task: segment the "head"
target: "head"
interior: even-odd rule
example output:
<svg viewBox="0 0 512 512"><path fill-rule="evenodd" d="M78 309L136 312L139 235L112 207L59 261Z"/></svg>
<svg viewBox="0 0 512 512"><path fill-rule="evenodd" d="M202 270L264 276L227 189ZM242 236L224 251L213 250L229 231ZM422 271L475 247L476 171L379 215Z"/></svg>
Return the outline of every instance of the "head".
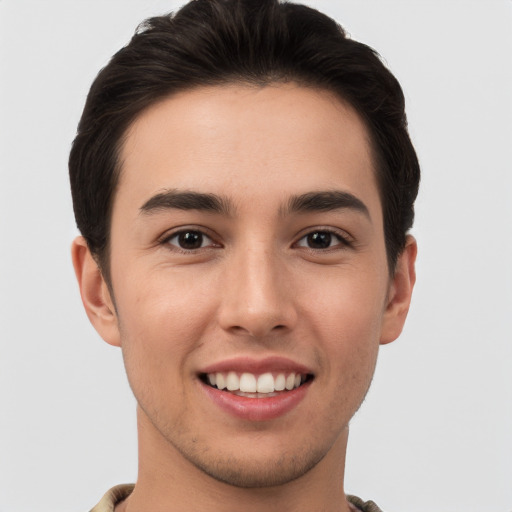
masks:
<svg viewBox="0 0 512 512"><path fill-rule="evenodd" d="M185 5L178 13L149 19L141 24L129 44L118 52L98 75L90 90L69 159L70 177L75 215L78 227L101 268L105 279L110 283L109 236L113 201L122 165L119 156L128 128L144 110L166 97L202 86L241 84L257 86L293 82L306 87L329 91L355 109L367 128L382 205L388 266L392 275L399 254L405 245L406 234L414 221L414 205L419 183L419 164L408 134L403 95L400 85L371 48L348 37L340 26L328 17L306 6L270 0L197 0Z"/></svg>
<svg viewBox="0 0 512 512"><path fill-rule="evenodd" d="M140 441L146 453L170 470L190 475L199 469L217 480L241 487L267 487L291 482L317 468L324 477L340 469L348 422L362 402L372 377L379 345L396 339L404 323L414 282L415 244L408 235L418 183L418 164L407 133L402 90L371 49L348 38L334 21L304 6L268 1L195 0L174 15L154 18L143 24L128 46L118 52L92 85L69 161L76 217L84 238L74 244L74 260L84 303L92 323L107 342L121 346L130 383L138 402Z"/></svg>

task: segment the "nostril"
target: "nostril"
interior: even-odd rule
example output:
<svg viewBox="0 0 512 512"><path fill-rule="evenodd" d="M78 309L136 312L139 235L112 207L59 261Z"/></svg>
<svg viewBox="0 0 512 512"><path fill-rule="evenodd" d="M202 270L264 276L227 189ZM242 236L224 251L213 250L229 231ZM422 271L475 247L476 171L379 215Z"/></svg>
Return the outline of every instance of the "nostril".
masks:
<svg viewBox="0 0 512 512"><path fill-rule="evenodd" d="M230 328L230 331L235 334L248 335L255 337L262 337L271 333L281 332L286 330L287 326L283 324L279 324L274 326L267 330L263 326L255 325L251 330L250 326L245 327L239 325L235 325Z"/></svg>

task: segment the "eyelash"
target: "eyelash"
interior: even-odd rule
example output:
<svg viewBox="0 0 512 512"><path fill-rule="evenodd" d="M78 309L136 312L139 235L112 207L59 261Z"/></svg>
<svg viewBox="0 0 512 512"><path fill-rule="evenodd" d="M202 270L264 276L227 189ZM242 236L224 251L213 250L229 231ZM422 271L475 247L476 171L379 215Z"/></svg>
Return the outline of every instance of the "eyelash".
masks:
<svg viewBox="0 0 512 512"><path fill-rule="evenodd" d="M192 227L188 228L183 228L166 235L158 242L162 245L172 246L172 250L174 250L183 254L192 254L202 249L208 249L214 247L214 248L222 246L216 243L211 236L206 233L204 228L197 228ZM170 243L173 239L182 236L180 235L192 234L192 233L200 235L202 238L202 244L206 239L210 241L208 245L195 248L188 249L181 247L177 244Z"/></svg>
<svg viewBox="0 0 512 512"><path fill-rule="evenodd" d="M353 247L353 242L351 238L347 233L338 231L331 228L316 228L303 234L293 245L295 247L301 247L310 251L319 252L325 252ZM190 228L180 229L169 234L162 238L159 243L162 245L171 245L174 250L184 254L192 254L202 249L217 248L221 247L221 244L216 243L212 236L208 235L203 228L196 228L192 227ZM338 240L337 244L319 248L311 247L299 244L303 240L307 240L307 238L319 234L326 234ZM201 239L201 246L187 249L175 244L171 243L172 240L186 234L195 234L200 235ZM210 241L207 246L202 245L206 239ZM333 241L329 238L329 243Z"/></svg>
<svg viewBox="0 0 512 512"><path fill-rule="evenodd" d="M299 247L303 247L308 250L316 252L322 252L331 251L349 248L353 248L353 241L349 235L345 232L344 232L330 228L326 228L320 227L321 228L316 228L304 234L294 245ZM338 243L332 246L330 245L324 248L317 248L299 245L300 242L305 239L316 234L327 234L335 239L337 239Z"/></svg>

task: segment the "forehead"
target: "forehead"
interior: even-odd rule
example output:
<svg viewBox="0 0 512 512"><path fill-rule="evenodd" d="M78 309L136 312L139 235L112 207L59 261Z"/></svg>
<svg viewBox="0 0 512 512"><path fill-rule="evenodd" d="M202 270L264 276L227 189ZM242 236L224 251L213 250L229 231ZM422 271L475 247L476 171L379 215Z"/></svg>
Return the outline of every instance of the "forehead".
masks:
<svg viewBox="0 0 512 512"><path fill-rule="evenodd" d="M262 196L267 200L276 191L276 200L286 194L298 194L314 190L342 189L359 196L371 195L373 200L378 196L368 134L364 124L354 109L330 92L289 84L277 84L263 87L232 85L198 88L177 94L158 102L141 113L128 130L121 153L121 174L115 203L120 201L140 207L150 196L168 189L196 190L237 196L257 199Z"/></svg>

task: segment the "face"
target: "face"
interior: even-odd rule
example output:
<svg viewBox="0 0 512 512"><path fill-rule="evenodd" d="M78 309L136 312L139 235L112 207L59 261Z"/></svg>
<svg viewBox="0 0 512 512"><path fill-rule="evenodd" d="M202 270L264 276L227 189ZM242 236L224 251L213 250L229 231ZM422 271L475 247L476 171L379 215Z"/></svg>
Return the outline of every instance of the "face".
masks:
<svg viewBox="0 0 512 512"><path fill-rule="evenodd" d="M391 341L398 333L404 319L397 319L393 304L397 286L387 271L382 212L366 129L356 113L329 93L288 84L263 87L227 86L195 89L161 101L140 115L128 132L121 155L122 171L114 202L111 232L112 319L109 326L95 324L106 340L122 347L128 378L138 402L141 434L169 458L180 459L219 480L240 486L276 485L295 479L317 465L326 464L330 454L343 452L348 422L361 403L370 384L380 342Z"/></svg>

